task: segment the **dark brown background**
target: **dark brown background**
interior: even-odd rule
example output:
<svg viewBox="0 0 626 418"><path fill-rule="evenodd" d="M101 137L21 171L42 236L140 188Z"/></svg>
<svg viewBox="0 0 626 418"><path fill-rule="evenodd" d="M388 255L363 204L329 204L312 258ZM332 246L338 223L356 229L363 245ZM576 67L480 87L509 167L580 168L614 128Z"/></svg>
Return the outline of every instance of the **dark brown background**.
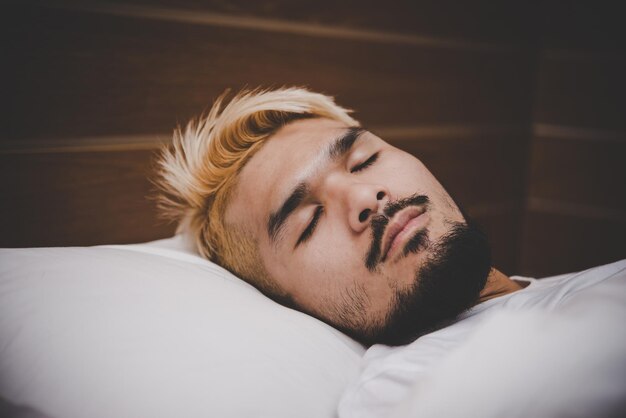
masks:
<svg viewBox="0 0 626 418"><path fill-rule="evenodd" d="M16 1L4 7L1 19L3 68L2 120L0 127L0 246L86 245L137 242L170 236L175 228L158 220L150 194L151 159L159 144L167 142L174 127L207 110L213 99L227 87L301 85L335 96L339 104L355 109L357 118L373 132L420 158L458 201L484 225L492 241L495 265L506 273L539 276L582 269L626 257L626 148L624 31L617 12L595 2L383 1L287 1L111 0L107 2L75 1Z"/></svg>

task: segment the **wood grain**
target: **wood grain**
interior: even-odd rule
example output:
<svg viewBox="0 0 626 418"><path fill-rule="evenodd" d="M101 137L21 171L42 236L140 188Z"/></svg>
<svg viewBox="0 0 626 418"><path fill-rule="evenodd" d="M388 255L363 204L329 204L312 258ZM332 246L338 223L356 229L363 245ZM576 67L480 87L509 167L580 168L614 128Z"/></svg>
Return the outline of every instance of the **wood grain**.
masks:
<svg viewBox="0 0 626 418"><path fill-rule="evenodd" d="M539 15L543 47L538 60L533 117L532 122L535 126L529 163L530 167L520 270L526 274L542 276L579 270L623 258L626 254L625 234L626 216L626 173L623 160L626 153L626 120L623 113L626 108L626 59L624 55L626 33L617 4L582 2L551 1L540 4Z"/></svg>
<svg viewBox="0 0 626 418"><path fill-rule="evenodd" d="M623 55L626 45L626 27L623 23L622 2L603 2L556 0L536 2L537 24L538 28L541 33L542 45L545 49L563 52L589 53L596 55L608 53L613 54L618 53Z"/></svg>
<svg viewBox="0 0 626 418"><path fill-rule="evenodd" d="M484 42L503 45L523 45L529 43L528 23L536 21L535 6L530 2L510 3L502 4L484 0L468 2L456 0L422 0L418 2L409 0L400 0L384 5L377 1L365 0L346 0L339 2L328 0L301 0L296 2L288 0L259 1L251 0L111 0L104 2L85 0L75 1L47 1L48 5L58 4L88 8L104 3L113 8L127 8L131 6L136 10L146 9L151 10L191 11L197 14L206 13L218 13L239 18L277 19L307 25L327 26L392 33L412 34L437 38Z"/></svg>
<svg viewBox="0 0 626 418"><path fill-rule="evenodd" d="M472 217L472 209L470 206L469 211L471 217L480 225L487 235L490 244L492 255L492 265L505 274L510 275L514 275L519 274L519 263L521 247L521 230L519 221L522 215L522 211L514 207L508 210L501 211L495 210L491 213L487 215L482 215L478 213ZM497 209L500 207L494 204L493 207Z"/></svg>
<svg viewBox="0 0 626 418"><path fill-rule="evenodd" d="M539 277L577 271L603 264L623 259L626 254L626 223L589 219L561 214L537 213L529 211L527 217L520 268L521 274Z"/></svg>
<svg viewBox="0 0 626 418"><path fill-rule="evenodd" d="M227 87L238 89L244 86L306 85L315 90L335 95L339 103L357 110L356 116L367 125L404 126L453 124L519 124L527 120L530 107L531 66L526 55L518 52L501 53L449 50L435 48L316 38L312 37L156 21L53 9L14 7L5 14L4 38L12 40L8 48L9 80L5 101L11 104L0 128L0 140L15 141L26 138L54 141L58 138L110 135L140 135L165 132L206 110L214 98Z"/></svg>
<svg viewBox="0 0 626 418"><path fill-rule="evenodd" d="M88 152L0 155L0 173L3 180L0 184L0 190L3 197L0 201L0 247L75 246L105 244L120 244L146 241L173 235L174 227L158 220L153 202L146 198L152 191L152 186L147 179L151 172L150 158L153 151L125 151L121 152Z"/></svg>
<svg viewBox="0 0 626 418"><path fill-rule="evenodd" d="M626 106L626 57L623 52L602 56L575 55L555 56L544 54L538 68L538 80L533 121L539 123L611 130L626 131L626 120L624 113Z"/></svg>
<svg viewBox="0 0 626 418"><path fill-rule="evenodd" d="M561 139L548 139L539 137L533 142L530 174L529 195L534 198L540 198L556 200L582 205L598 206L609 209L626 211L626 165L624 161L626 154L626 142L612 142L576 141Z"/></svg>

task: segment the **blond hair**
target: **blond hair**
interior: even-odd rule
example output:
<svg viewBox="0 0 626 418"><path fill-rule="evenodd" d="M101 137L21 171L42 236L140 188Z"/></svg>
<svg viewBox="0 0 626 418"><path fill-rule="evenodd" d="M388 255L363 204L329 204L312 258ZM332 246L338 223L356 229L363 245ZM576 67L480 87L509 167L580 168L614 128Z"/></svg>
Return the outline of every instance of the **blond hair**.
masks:
<svg viewBox="0 0 626 418"><path fill-rule="evenodd" d="M160 189L159 206L163 215L178 222L178 232L185 232L191 236L200 254L230 270L269 295L276 297L284 296L268 276L258 253L256 242L247 232L233 225L226 225L224 214L242 168L269 138L284 125L299 119L320 117L340 121L352 126L359 126L358 122L348 115L349 110L336 105L331 97L300 88L291 87L272 90L245 90L238 93L224 106L228 90L215 101L207 116L190 122L183 131L180 127L175 130L172 144L161 151L158 161L158 174L155 182Z"/></svg>

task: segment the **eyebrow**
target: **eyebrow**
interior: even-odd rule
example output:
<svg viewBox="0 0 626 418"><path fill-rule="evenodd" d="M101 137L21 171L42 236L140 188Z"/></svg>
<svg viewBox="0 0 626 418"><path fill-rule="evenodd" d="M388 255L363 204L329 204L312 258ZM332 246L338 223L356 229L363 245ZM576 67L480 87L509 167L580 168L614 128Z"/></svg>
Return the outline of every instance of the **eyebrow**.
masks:
<svg viewBox="0 0 626 418"><path fill-rule="evenodd" d="M270 213L267 225L268 235L272 243L276 243L285 224L289 217L301 204L309 194L310 188L306 182L301 182L294 187L289 195L277 211ZM337 161L348 153L356 141L366 130L360 127L350 127L340 136L334 140L324 152L329 157L331 161Z"/></svg>

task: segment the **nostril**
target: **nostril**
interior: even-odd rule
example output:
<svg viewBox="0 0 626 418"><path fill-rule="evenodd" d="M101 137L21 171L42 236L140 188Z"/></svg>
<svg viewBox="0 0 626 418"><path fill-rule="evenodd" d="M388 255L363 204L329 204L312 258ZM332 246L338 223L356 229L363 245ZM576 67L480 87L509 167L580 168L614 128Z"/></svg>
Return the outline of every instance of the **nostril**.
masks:
<svg viewBox="0 0 626 418"><path fill-rule="evenodd" d="M377 200L382 200L385 195L385 192L381 191L379 192L378 192L376 196Z"/></svg>
<svg viewBox="0 0 626 418"><path fill-rule="evenodd" d="M365 222L368 218L371 211L370 209L364 209L359 215L359 220L361 223Z"/></svg>

